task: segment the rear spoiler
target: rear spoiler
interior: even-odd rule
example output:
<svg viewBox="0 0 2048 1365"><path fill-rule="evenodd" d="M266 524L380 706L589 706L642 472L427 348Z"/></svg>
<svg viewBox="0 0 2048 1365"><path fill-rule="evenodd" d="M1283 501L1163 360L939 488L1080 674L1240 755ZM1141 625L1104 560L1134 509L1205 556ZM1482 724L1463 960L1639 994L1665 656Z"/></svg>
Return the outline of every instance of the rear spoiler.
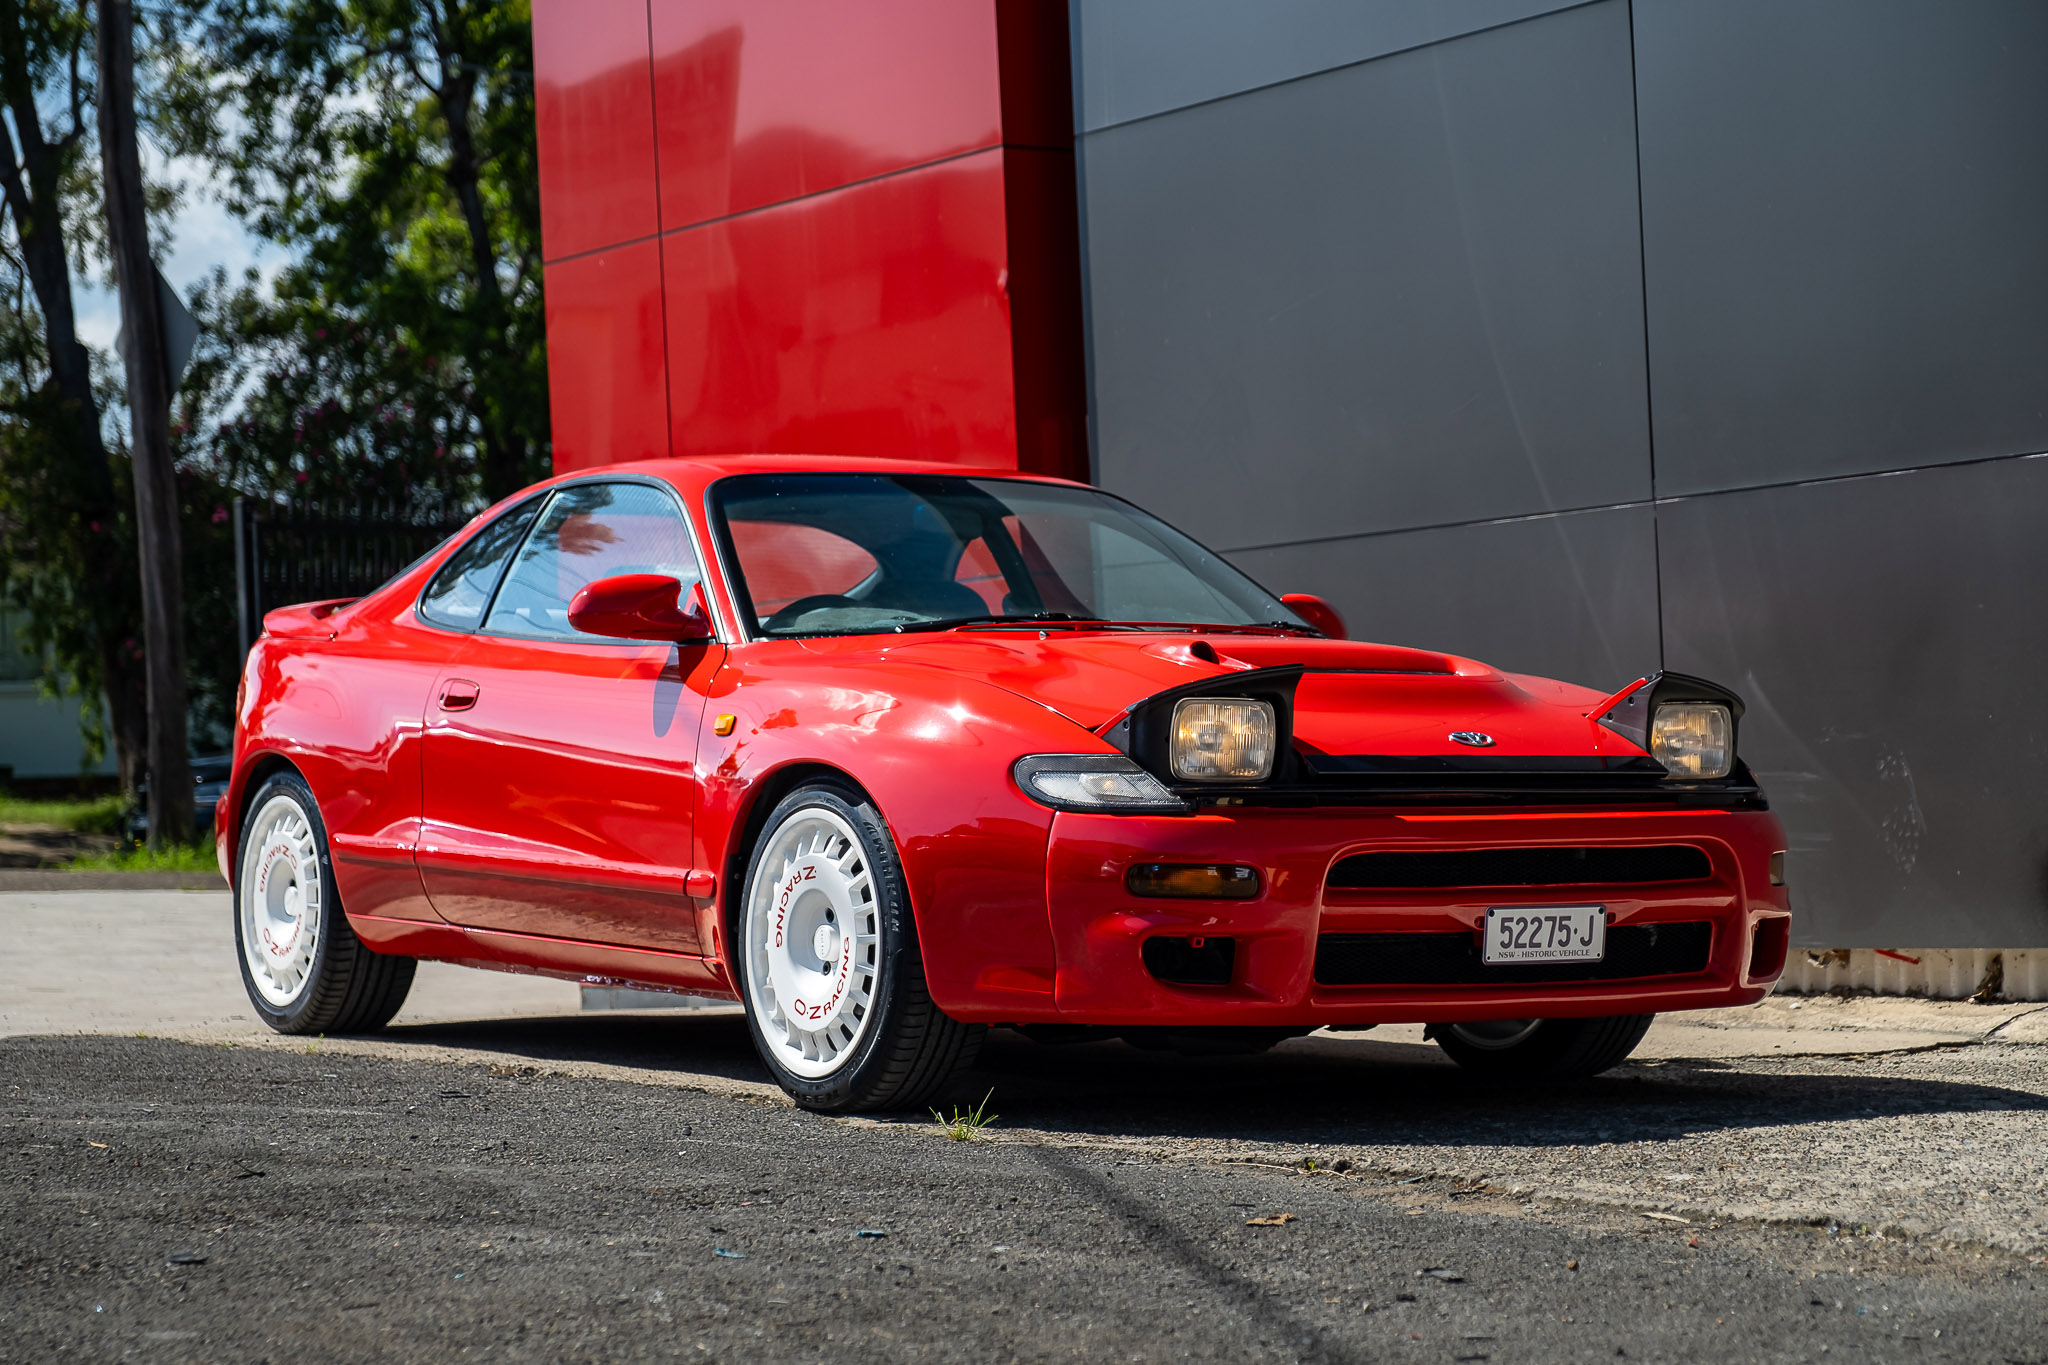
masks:
<svg viewBox="0 0 2048 1365"><path fill-rule="evenodd" d="M263 619L263 633L284 638L305 639L332 639L336 629L327 621L333 614L357 602L361 598L341 598L292 605L267 612Z"/></svg>

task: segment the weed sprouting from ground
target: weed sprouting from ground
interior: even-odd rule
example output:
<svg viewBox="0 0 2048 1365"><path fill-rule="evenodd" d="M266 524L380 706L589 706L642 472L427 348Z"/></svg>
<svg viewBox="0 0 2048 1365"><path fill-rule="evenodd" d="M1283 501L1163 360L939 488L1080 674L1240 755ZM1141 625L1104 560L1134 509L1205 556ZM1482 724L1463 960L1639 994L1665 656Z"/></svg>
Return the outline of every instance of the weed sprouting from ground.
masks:
<svg viewBox="0 0 2048 1365"><path fill-rule="evenodd" d="M935 1108L931 1110L934 1120L939 1124L945 1137L949 1140L959 1142L982 1140L986 1128L996 1121L997 1116L986 1111L992 1096L991 1089L980 1102L970 1107L956 1105L949 1116Z"/></svg>

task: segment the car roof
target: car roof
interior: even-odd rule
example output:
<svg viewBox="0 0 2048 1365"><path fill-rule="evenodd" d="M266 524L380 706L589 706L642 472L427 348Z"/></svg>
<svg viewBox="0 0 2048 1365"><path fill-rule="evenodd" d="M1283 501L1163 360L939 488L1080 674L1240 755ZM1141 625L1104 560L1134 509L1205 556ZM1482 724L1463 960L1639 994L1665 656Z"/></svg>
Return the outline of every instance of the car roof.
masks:
<svg viewBox="0 0 2048 1365"><path fill-rule="evenodd" d="M1083 487L1070 480L1005 468L957 463L851 456L789 454L724 454L638 461L591 467L558 475L563 480L596 475L627 473L657 477L692 495L719 478L740 474L839 473L925 474L1016 479Z"/></svg>

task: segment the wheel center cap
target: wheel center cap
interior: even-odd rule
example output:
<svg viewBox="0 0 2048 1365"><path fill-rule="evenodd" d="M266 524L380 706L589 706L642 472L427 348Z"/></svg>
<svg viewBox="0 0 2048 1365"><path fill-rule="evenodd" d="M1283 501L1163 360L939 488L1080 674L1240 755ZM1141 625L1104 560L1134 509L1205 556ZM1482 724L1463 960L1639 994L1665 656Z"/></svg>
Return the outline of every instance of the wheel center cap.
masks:
<svg viewBox="0 0 2048 1365"><path fill-rule="evenodd" d="M826 964L831 964L837 955L839 935L835 927L830 924L820 924L813 935L813 948L817 957Z"/></svg>

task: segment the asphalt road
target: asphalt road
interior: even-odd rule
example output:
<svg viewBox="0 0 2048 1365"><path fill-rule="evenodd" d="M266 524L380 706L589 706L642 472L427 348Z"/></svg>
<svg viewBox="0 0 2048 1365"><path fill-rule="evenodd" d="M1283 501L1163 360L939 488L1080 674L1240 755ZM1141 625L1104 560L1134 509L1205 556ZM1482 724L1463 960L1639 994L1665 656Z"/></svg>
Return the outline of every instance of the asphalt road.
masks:
<svg viewBox="0 0 2048 1365"><path fill-rule="evenodd" d="M390 1043L207 1044L128 1036L1 1039L0 1360L292 1361L939 1360L1788 1361L2048 1361L2040 1156L2048 1073L2040 1045L1999 1043L1873 1056L1637 1064L1572 1092L1515 1100L1477 1090L1411 1043L1291 1044L1268 1058L1193 1063L1106 1045L1051 1050L1000 1038L970 1087L994 1090L999 1119L982 1142L949 1142L932 1121L827 1120L787 1108L764 1089L732 1019L608 1017L401 1028Z"/></svg>

